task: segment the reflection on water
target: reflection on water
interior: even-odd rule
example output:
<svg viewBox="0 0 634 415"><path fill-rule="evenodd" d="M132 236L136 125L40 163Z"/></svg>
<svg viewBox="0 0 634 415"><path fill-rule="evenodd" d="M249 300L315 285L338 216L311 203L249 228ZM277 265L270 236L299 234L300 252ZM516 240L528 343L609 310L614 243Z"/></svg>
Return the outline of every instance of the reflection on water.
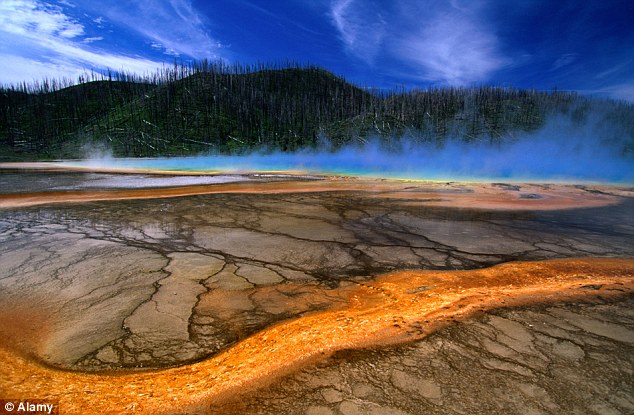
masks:
<svg viewBox="0 0 634 415"><path fill-rule="evenodd" d="M122 174L83 172L38 172L24 171L14 172L0 169L0 194L52 192L70 190L93 189L130 189L187 186L204 185L258 181L288 180L290 177L282 175L256 174L175 175L141 174ZM316 177L308 176L297 176L296 180L316 180Z"/></svg>
<svg viewBox="0 0 634 415"><path fill-rule="evenodd" d="M38 172L20 171L16 172L0 170L0 194L13 193L32 193L48 191L59 189L74 187L86 182L93 173L66 172L46 173Z"/></svg>

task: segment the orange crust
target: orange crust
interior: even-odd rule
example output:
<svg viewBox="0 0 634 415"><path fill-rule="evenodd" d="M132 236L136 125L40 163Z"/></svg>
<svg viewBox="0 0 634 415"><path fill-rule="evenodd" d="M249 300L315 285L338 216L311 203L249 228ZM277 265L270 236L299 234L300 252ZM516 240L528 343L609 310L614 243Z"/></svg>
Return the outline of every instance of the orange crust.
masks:
<svg viewBox="0 0 634 415"><path fill-rule="evenodd" d="M117 200L167 198L207 194L251 193L266 194L277 194L352 191L364 192L367 196L394 200L405 205L422 205L447 207L515 210L550 210L604 206L618 203L621 198L613 195L586 192L569 186L559 185L549 185L546 190L536 185L523 185L528 191L532 191L539 197L529 198L522 198L524 192L508 191L484 184L463 185L458 188L449 185L436 183L424 183L419 187L415 186L416 182L405 182L400 181L330 178L316 181L252 182L181 186L177 187L109 190L63 191L51 192L0 194L0 208L10 208L49 204Z"/></svg>
<svg viewBox="0 0 634 415"><path fill-rule="evenodd" d="M509 263L485 269L468 271L428 271L414 270L391 273L347 291L348 306L309 315L272 326L238 343L227 350L202 362L165 370L128 373L92 374L63 371L46 367L5 347L0 349L0 396L16 399L54 399L60 403L60 413L69 414L100 413L135 413L152 414L175 411L195 410L263 385L283 375L328 356L338 350L404 342L422 338L453 320L467 317L477 312L502 307L555 302L586 298L631 295L634 291L634 259L568 259L550 261Z"/></svg>

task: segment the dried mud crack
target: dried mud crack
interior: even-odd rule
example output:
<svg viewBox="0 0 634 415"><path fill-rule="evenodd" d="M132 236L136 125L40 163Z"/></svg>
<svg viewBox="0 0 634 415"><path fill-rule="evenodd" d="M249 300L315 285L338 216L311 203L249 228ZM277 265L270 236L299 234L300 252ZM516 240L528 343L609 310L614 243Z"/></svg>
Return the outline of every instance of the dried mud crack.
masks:
<svg viewBox="0 0 634 415"><path fill-rule="evenodd" d="M102 183L144 181L138 178L86 172L4 171L0 170L0 397L57 399L62 413L278 413L283 414L554 413L632 414L632 275L634 271L634 202L632 189L612 186L512 183L447 183L331 178L288 178L164 188L100 188ZM573 384L578 384L583 396L577 398Z"/></svg>
<svg viewBox="0 0 634 415"><path fill-rule="evenodd" d="M236 414L379 415L449 414L630 414L634 406L632 370L634 363L634 321L632 313L634 296L617 299L584 298L573 302L494 310L451 324L423 339L398 346L341 351L318 364L301 369L260 390L213 406L208 413L232 415Z"/></svg>
<svg viewBox="0 0 634 415"><path fill-rule="evenodd" d="M241 341L213 358L192 365L152 372L121 374L85 374L48 368L4 348L0 350L1 368L0 392L4 395L19 398L37 397L58 400L64 413L104 412L109 413L165 413L185 411L208 411L209 406L229 397L264 385L279 377L316 362L340 350L407 342L423 338L454 320L464 318L482 310L539 303L556 303L561 301L600 296L605 298L631 295L634 291L634 259L569 259L537 262L516 262L473 271L407 271L387 274L369 282L346 289L347 305L340 309L315 313L269 327ZM394 375L393 383L407 389L410 383L406 373ZM513 363L491 359L491 365L509 368ZM578 353L573 346L563 345L558 350L562 353ZM434 386L429 386L427 393L431 399L439 393Z"/></svg>

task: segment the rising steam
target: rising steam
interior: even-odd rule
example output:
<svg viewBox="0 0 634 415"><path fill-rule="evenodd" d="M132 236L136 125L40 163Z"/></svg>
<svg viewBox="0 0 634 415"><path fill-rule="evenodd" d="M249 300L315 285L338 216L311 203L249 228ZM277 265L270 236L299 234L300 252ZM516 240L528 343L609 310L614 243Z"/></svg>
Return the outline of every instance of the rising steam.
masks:
<svg viewBox="0 0 634 415"><path fill-rule="evenodd" d="M244 156L208 155L201 156L146 159L119 159L103 156L108 153L100 148L100 157L92 157L81 164L113 168L235 173L300 171L315 174L335 174L376 177L439 180L475 180L552 181L634 183L634 153L629 148L632 138L624 131L608 131L605 122L586 122L578 126L567 117L552 118L539 132L521 134L512 139L498 141L490 139L467 143L460 139L449 139L442 143L423 142L410 137L390 140L390 149L386 149L379 138L369 140L363 145L350 145L337 150L303 151L294 153L270 152L257 152Z"/></svg>

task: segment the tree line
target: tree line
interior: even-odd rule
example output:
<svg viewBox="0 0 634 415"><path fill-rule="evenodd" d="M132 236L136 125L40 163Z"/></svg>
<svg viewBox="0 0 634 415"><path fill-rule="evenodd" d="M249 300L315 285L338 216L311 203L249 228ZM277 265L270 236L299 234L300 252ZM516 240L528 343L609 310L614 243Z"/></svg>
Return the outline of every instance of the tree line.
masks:
<svg viewBox="0 0 634 415"><path fill-rule="evenodd" d="M122 73L89 74L74 83L67 80L51 80L0 87L0 157L7 159L35 159L82 157L82 147L88 145L105 145L117 156L162 156L196 154L202 152L239 154L257 149L291 151L325 145L332 149L351 144L362 144L370 139L378 139L388 146L404 137L413 141L442 143L451 137L469 142L513 140L515 135L540 129L549 117L561 114L581 124L600 107L603 117L622 126L628 136L623 152L634 151L633 105L622 102L592 99L570 92L552 90L548 92L493 86L382 90L354 85L322 68L291 63L283 65L232 65L204 60L187 65L174 65L143 77Z"/></svg>

